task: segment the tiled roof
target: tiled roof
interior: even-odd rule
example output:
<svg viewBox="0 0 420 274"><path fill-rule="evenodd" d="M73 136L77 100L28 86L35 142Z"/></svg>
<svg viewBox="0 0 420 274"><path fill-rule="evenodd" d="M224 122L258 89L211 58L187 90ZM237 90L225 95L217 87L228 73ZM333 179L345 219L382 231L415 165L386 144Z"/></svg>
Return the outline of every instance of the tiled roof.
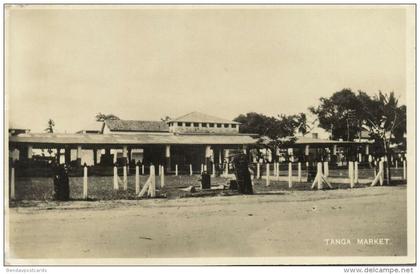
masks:
<svg viewBox="0 0 420 274"><path fill-rule="evenodd" d="M256 139L255 139L249 135L242 134L232 135L177 135L170 133L128 134L72 134L50 133L28 133L9 137L9 143L27 143L44 145L42 144L65 144L74 145L83 144L87 145L98 144L124 144L131 145L154 144L194 144L211 145L215 144L226 145L233 145L252 144L256 143Z"/></svg>
<svg viewBox="0 0 420 274"><path fill-rule="evenodd" d="M233 124L231 123L237 124L241 124L237 122L224 119L213 116L198 112L192 112L185 115L179 117L170 121L171 122L195 122L214 123L228 123Z"/></svg>
<svg viewBox="0 0 420 274"><path fill-rule="evenodd" d="M150 121L128 120L106 120L105 122L107 127L112 131L133 132L168 132L169 130L168 126L165 122L159 121Z"/></svg>

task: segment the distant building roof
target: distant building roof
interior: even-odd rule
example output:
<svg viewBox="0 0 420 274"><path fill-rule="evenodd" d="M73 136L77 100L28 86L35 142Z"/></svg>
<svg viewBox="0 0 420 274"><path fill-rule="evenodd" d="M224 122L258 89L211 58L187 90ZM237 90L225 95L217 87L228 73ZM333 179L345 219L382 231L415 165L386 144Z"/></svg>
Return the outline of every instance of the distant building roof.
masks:
<svg viewBox="0 0 420 274"><path fill-rule="evenodd" d="M107 127L108 127L110 131L133 132L168 132L169 130L168 126L165 122L159 121L149 121L129 120L106 120L105 123Z"/></svg>
<svg viewBox="0 0 420 274"><path fill-rule="evenodd" d="M192 112L185 115L179 117L168 122L194 122L215 123L221 123L240 124L239 122L231 121L226 119L220 118L202 113L198 112Z"/></svg>
<svg viewBox="0 0 420 274"><path fill-rule="evenodd" d="M102 122L96 121L91 123L86 126L85 126L80 130L75 133L103 133L104 126L104 122Z"/></svg>

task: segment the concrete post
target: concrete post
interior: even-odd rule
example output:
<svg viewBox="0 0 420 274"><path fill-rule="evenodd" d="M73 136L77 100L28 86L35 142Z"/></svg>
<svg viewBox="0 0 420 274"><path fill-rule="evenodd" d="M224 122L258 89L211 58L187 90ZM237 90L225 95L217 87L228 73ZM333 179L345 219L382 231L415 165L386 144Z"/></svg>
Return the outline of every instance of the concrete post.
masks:
<svg viewBox="0 0 420 274"><path fill-rule="evenodd" d="M151 165L150 168L150 176L151 182L150 195L153 199L156 195L156 184L155 173L155 169L154 165Z"/></svg>
<svg viewBox="0 0 420 274"><path fill-rule="evenodd" d="M309 147L310 149L309 145L305 145L305 156L308 156L309 154Z"/></svg>
<svg viewBox="0 0 420 274"><path fill-rule="evenodd" d="M358 174L359 176L358 172L359 174L358 167L358 163L356 160L354 163L354 182L357 183L358 183Z"/></svg>
<svg viewBox="0 0 420 274"><path fill-rule="evenodd" d="M118 170L116 166L114 166L114 170L113 168L114 174L113 180L114 188L113 186L114 190L118 190L119 189L118 182Z"/></svg>
<svg viewBox="0 0 420 274"><path fill-rule="evenodd" d="M142 165L142 175L144 175L145 174L144 165L143 163Z"/></svg>
<svg viewBox="0 0 420 274"><path fill-rule="evenodd" d="M123 189L126 191L128 187L127 176L127 167L125 164L123 167Z"/></svg>
<svg viewBox="0 0 420 274"><path fill-rule="evenodd" d="M212 177L215 177L216 176L215 169L215 165L213 162L212 167Z"/></svg>
<svg viewBox="0 0 420 274"><path fill-rule="evenodd" d="M140 189L140 184L139 171L139 167L140 166L136 165L135 172L135 194L137 195L139 193Z"/></svg>
<svg viewBox="0 0 420 274"><path fill-rule="evenodd" d="M88 197L88 180L87 175L88 177L87 171L87 167L85 166L83 170L84 170L83 185L83 199L87 199Z"/></svg>
<svg viewBox="0 0 420 274"><path fill-rule="evenodd" d="M354 163L351 161L349 161L348 164L348 172L350 183L350 187L353 188L354 186Z"/></svg>
<svg viewBox="0 0 420 274"><path fill-rule="evenodd" d="M175 176L178 176L178 166L176 163L175 168Z"/></svg>
<svg viewBox="0 0 420 274"><path fill-rule="evenodd" d="M365 150L365 154L368 155L369 155L369 145L366 145Z"/></svg>
<svg viewBox="0 0 420 274"><path fill-rule="evenodd" d="M383 185L384 177L384 162L382 159L379 163L379 169L381 173L381 175L379 179L380 180L380 184L381 186Z"/></svg>
<svg viewBox="0 0 420 274"><path fill-rule="evenodd" d="M229 170L229 164L227 161L225 171L226 176L228 176Z"/></svg>
<svg viewBox="0 0 420 274"><path fill-rule="evenodd" d="M161 166L161 187L162 189L165 185L165 173L164 166Z"/></svg>
<svg viewBox="0 0 420 274"><path fill-rule="evenodd" d="M193 175L192 164L189 165L190 172L190 176L192 176Z"/></svg>
<svg viewBox="0 0 420 274"><path fill-rule="evenodd" d="M258 180L261 176L260 175L260 163L257 163L257 178Z"/></svg>
<svg viewBox="0 0 420 274"><path fill-rule="evenodd" d="M403 180L406 180L407 178L407 173L406 160L404 160L403 163Z"/></svg>
<svg viewBox="0 0 420 274"><path fill-rule="evenodd" d="M317 177L316 175L317 180L317 184L318 190L322 190L323 188L322 180L321 176L322 174L322 164L323 163L319 162L317 164Z"/></svg>
<svg viewBox="0 0 420 274"><path fill-rule="evenodd" d="M292 188L292 164L290 161L288 164L288 182L289 188Z"/></svg>
<svg viewBox="0 0 420 274"><path fill-rule="evenodd" d="M301 170L301 164L302 163L298 162L298 181L300 184L302 175Z"/></svg>
<svg viewBox="0 0 420 274"><path fill-rule="evenodd" d="M268 162L266 165L266 186L270 186L270 167Z"/></svg>
<svg viewBox="0 0 420 274"><path fill-rule="evenodd" d="M337 153L337 145L333 145L333 153L331 154L336 155Z"/></svg>
<svg viewBox="0 0 420 274"><path fill-rule="evenodd" d="M13 167L12 166L11 171L10 192L10 199L13 200L15 199L15 168Z"/></svg>
<svg viewBox="0 0 420 274"><path fill-rule="evenodd" d="M327 162L325 162L323 163L324 167L324 176L327 178L329 175L329 163Z"/></svg>

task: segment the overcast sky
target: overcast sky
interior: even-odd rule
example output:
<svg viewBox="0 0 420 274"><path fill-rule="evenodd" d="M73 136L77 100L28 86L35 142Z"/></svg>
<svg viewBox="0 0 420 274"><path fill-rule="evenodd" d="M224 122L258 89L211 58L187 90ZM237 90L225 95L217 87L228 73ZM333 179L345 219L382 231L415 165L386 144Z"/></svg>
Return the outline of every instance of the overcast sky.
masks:
<svg viewBox="0 0 420 274"><path fill-rule="evenodd" d="M29 128L34 132L43 131L49 118L54 120L58 131L74 132L93 122L96 112L112 113L123 119L157 120L165 116L176 117L192 111L199 111L224 118L231 119L242 113L253 111L271 115L307 112L308 107L316 104L321 96L326 97L343 88L360 89L372 94L379 90L395 92L405 104L406 82L406 10L401 6L373 8L367 6L347 8L340 6L295 7L279 6L275 8L241 7L198 8L192 9L186 6L137 8L127 6L118 9L100 8L65 9L57 6L53 9L15 8L9 9L6 15L6 88L11 126Z"/></svg>

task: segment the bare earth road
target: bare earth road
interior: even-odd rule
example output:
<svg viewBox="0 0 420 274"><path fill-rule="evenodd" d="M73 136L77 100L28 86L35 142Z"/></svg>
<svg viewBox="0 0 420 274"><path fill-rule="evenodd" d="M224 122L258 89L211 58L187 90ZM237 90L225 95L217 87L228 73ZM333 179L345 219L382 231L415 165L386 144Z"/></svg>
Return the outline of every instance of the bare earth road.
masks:
<svg viewBox="0 0 420 274"><path fill-rule="evenodd" d="M118 201L52 203L44 203L34 207L11 208L9 216L10 228L10 251L7 257L12 258L128 258L254 256L395 256L406 255L407 241L406 186L395 186L383 187L321 191L305 191L283 192L271 195L231 196L166 200ZM357 239L377 239L374 244L357 244ZM387 244L380 244L378 239L387 239ZM328 239L333 239L334 244Z"/></svg>

